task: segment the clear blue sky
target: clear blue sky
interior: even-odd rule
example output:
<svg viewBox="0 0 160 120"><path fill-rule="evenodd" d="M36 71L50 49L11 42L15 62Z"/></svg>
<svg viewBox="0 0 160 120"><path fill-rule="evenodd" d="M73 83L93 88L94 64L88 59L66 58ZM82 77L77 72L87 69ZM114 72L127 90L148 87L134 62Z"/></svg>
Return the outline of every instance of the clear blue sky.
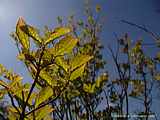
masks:
<svg viewBox="0 0 160 120"><path fill-rule="evenodd" d="M13 68L13 70L26 76L27 78L24 66L22 63L16 61L16 57L17 51L15 46L9 35L9 33L15 30L15 25L17 20L19 16L23 16L29 24L35 25L39 28L43 28L46 24L50 27L56 27L56 16L62 16L66 17L69 15L74 14L78 17L83 17L83 6L84 0L0 0L0 53L1 57L0 58L0 62L9 68ZM148 35L140 30L136 29L133 27L126 24L121 23L120 20L123 19L128 20L134 22L138 24L145 25L150 28L153 32L160 33L160 13L156 12L160 10L160 0L93 0L94 4L98 3L102 5L103 11L103 15L106 16L106 20L104 22L102 37L102 42L105 46L108 43L114 44L112 40L115 39L113 33L117 33L118 35L122 35L127 32L129 33L133 40L140 39L138 38L143 38L146 42L151 41ZM155 106L160 105L160 104L157 100L155 105L153 104L155 111L160 111L160 108ZM153 49L149 49L148 52L153 53L154 51ZM108 56L104 51L104 55ZM109 65L111 61L107 61ZM109 66L110 69L113 66Z"/></svg>

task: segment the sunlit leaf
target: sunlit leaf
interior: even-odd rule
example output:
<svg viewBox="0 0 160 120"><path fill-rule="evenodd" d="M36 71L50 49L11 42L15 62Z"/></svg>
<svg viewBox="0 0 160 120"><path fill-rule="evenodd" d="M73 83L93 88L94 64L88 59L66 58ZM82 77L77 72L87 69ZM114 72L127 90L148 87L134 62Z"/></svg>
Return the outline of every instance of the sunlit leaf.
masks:
<svg viewBox="0 0 160 120"><path fill-rule="evenodd" d="M2 75L6 72L6 68L1 64L0 65L0 75Z"/></svg>
<svg viewBox="0 0 160 120"><path fill-rule="evenodd" d="M17 57L17 59L21 61L25 60L25 55L22 53L20 53Z"/></svg>
<svg viewBox="0 0 160 120"><path fill-rule="evenodd" d="M50 53L54 55L55 56L59 55L63 55L67 53L70 53L73 49L77 43L78 41L78 40L70 35L68 35L66 36L55 45L53 49L52 47L50 50Z"/></svg>
<svg viewBox="0 0 160 120"><path fill-rule="evenodd" d="M80 54L80 55L75 56L71 61L71 70L73 70L78 67L82 65L87 63L87 62L93 58L92 56Z"/></svg>
<svg viewBox="0 0 160 120"><path fill-rule="evenodd" d="M101 87L101 84L106 81L108 80L108 75L107 74L103 74L101 75L96 79L95 84L97 88Z"/></svg>
<svg viewBox="0 0 160 120"><path fill-rule="evenodd" d="M67 95L68 99L71 99L81 94L80 93L78 90L71 90L69 91L68 91Z"/></svg>
<svg viewBox="0 0 160 120"><path fill-rule="evenodd" d="M19 41L24 49L29 49L30 48L30 44L29 37L23 30L22 32L22 28L26 26L26 24L23 18L21 16L18 20L16 28L16 33L19 39Z"/></svg>
<svg viewBox="0 0 160 120"><path fill-rule="evenodd" d="M49 87L42 88L42 89L39 93L35 101L36 105L35 103L35 107L36 107L43 102L47 100L53 95L53 91L51 87L47 86Z"/></svg>
<svg viewBox="0 0 160 120"><path fill-rule="evenodd" d="M56 39L70 32L71 32L70 28L66 27L57 27L59 28L55 28L55 30L51 33L49 37L45 42L45 44L47 44Z"/></svg>
<svg viewBox="0 0 160 120"><path fill-rule="evenodd" d="M71 81L74 80L79 77L82 76L85 68L85 64L80 67L74 70L71 74L70 79Z"/></svg>
<svg viewBox="0 0 160 120"><path fill-rule="evenodd" d="M69 65L68 65L66 60L65 60L63 56L59 57L56 57L55 61L57 65L58 64L60 66L67 72L69 68Z"/></svg>
<svg viewBox="0 0 160 120"><path fill-rule="evenodd" d="M9 120L17 120L20 116L17 111L13 106L8 106L8 116L7 116ZM20 108L19 109L18 107L19 111L21 111Z"/></svg>
<svg viewBox="0 0 160 120"><path fill-rule="evenodd" d="M41 119L46 120L52 120L50 116L50 113L54 110L51 106L47 105L46 106L36 111L36 119L39 120L43 120Z"/></svg>
<svg viewBox="0 0 160 120"><path fill-rule="evenodd" d="M26 25L23 29L23 31L30 37L34 39L32 40L38 41L36 42L41 43L42 42L41 37L40 37L37 29L32 26L28 25Z"/></svg>
<svg viewBox="0 0 160 120"><path fill-rule="evenodd" d="M51 77L49 73L44 70L41 70L40 75L38 75L50 85L53 86L57 84L56 80L55 80Z"/></svg>
<svg viewBox="0 0 160 120"><path fill-rule="evenodd" d="M93 85L89 83L90 84L84 84L83 86L83 90L88 93L94 93L96 85L94 83Z"/></svg>

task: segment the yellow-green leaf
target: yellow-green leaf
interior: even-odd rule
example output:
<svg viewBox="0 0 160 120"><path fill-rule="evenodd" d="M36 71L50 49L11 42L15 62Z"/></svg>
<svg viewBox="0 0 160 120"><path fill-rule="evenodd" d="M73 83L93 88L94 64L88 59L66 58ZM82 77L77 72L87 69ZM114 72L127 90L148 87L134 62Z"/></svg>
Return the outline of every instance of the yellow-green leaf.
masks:
<svg viewBox="0 0 160 120"><path fill-rule="evenodd" d="M52 120L50 116L50 114L54 109L53 110L52 106L46 105L46 106L42 108L37 111L36 112L36 119L39 120Z"/></svg>
<svg viewBox="0 0 160 120"><path fill-rule="evenodd" d="M23 48L28 50L30 48L30 44L29 37L23 30L22 32L22 28L26 26L26 24L23 18L20 17L18 20L16 27L16 33L18 37L19 41L21 44Z"/></svg>
<svg viewBox="0 0 160 120"><path fill-rule="evenodd" d="M83 86L83 90L88 93L94 93L96 85L94 83L93 85L89 83L90 84L84 84Z"/></svg>
<svg viewBox="0 0 160 120"><path fill-rule="evenodd" d="M82 76L85 68L85 64L80 67L74 70L71 74L70 79L71 81L74 80L79 77Z"/></svg>
<svg viewBox="0 0 160 120"><path fill-rule="evenodd" d="M21 61L25 60L25 55L22 53L20 53L17 57L17 59Z"/></svg>
<svg viewBox="0 0 160 120"><path fill-rule="evenodd" d="M82 65L87 63L87 62L93 58L92 56L80 54L80 55L75 56L71 61L71 70L73 70L78 67Z"/></svg>
<svg viewBox="0 0 160 120"><path fill-rule="evenodd" d="M80 92L78 90L70 89L67 93L67 97L69 100L75 97L80 95Z"/></svg>
<svg viewBox="0 0 160 120"><path fill-rule="evenodd" d="M101 84L102 81L104 81L100 78L102 77L98 77L98 78L95 83L97 85L95 86L99 88Z"/></svg>
<svg viewBox="0 0 160 120"><path fill-rule="evenodd" d="M37 41L39 43L43 42L42 41L37 29L35 27L28 25L26 25L23 29L23 30L26 34L32 38L33 38L33 40Z"/></svg>
<svg viewBox="0 0 160 120"><path fill-rule="evenodd" d="M53 95L53 91L51 87L47 86L49 87L42 88L42 89L39 93L35 101L35 107L36 107L43 102L47 100Z"/></svg>
<svg viewBox="0 0 160 120"><path fill-rule="evenodd" d="M49 50L51 54L53 54L55 56L60 55L64 55L66 53L70 53L73 49L77 43L78 41L78 40L70 35L68 35L66 36L57 43L54 47Z"/></svg>
<svg viewBox="0 0 160 120"><path fill-rule="evenodd" d="M44 80L50 85L52 86L57 84L56 80L55 80L51 77L49 73L44 70L41 70L40 75L40 77Z"/></svg>
<svg viewBox="0 0 160 120"><path fill-rule="evenodd" d="M50 113L54 110L52 106L48 105L45 106L35 111L35 114L34 116L31 114L28 115L25 120L33 120L34 118L33 117L35 116L36 120L52 120Z"/></svg>
<svg viewBox="0 0 160 120"><path fill-rule="evenodd" d="M20 116L17 111L13 106L8 106L7 108L8 114L7 118L10 120L15 120L19 119ZM19 111L21 111L20 107L19 109L18 107Z"/></svg>
<svg viewBox="0 0 160 120"><path fill-rule="evenodd" d="M71 32L70 28L66 27L57 27L59 28L55 28L55 30L51 33L49 37L45 42L45 44L47 44L56 39L70 32Z"/></svg>
<svg viewBox="0 0 160 120"><path fill-rule="evenodd" d="M55 61L57 65L61 66L66 72L68 71L69 67L70 66L66 63L68 62L64 60L64 56L60 56L62 57L56 57Z"/></svg>
<svg viewBox="0 0 160 120"><path fill-rule="evenodd" d="M104 74L100 75L95 82L95 84L97 88L101 87L101 83L108 80L108 76L105 72Z"/></svg>

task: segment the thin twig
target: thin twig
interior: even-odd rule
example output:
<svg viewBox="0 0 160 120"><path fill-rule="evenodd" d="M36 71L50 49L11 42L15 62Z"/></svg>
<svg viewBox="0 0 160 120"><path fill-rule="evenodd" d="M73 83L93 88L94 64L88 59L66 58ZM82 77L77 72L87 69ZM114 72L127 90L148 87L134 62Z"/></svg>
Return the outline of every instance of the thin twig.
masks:
<svg viewBox="0 0 160 120"><path fill-rule="evenodd" d="M23 107L22 113L20 117L22 120L24 119L25 115L25 110L29 99L31 95L36 84L39 77L40 71L41 71L40 68L41 60L44 53L45 47L46 46L42 47L42 52L37 65L37 71L34 82L33 83L31 87L28 95Z"/></svg>
<svg viewBox="0 0 160 120"><path fill-rule="evenodd" d="M42 108L51 103L57 99L59 98L59 97L66 88L67 85L68 87L69 80L66 84L56 97L43 104L42 104L36 108L32 110L26 114L25 115L27 116L33 112L34 112Z"/></svg>
<svg viewBox="0 0 160 120"><path fill-rule="evenodd" d="M151 31L145 27L141 25L136 24L132 22L130 22L126 20L121 20L121 22L125 23L138 28L142 30L151 36L154 40L159 41L160 40L160 36L159 36Z"/></svg>
<svg viewBox="0 0 160 120"><path fill-rule="evenodd" d="M20 112L16 105L15 106L14 100L11 94L8 92L8 94L11 100L12 106L16 109L19 114L20 114Z"/></svg>

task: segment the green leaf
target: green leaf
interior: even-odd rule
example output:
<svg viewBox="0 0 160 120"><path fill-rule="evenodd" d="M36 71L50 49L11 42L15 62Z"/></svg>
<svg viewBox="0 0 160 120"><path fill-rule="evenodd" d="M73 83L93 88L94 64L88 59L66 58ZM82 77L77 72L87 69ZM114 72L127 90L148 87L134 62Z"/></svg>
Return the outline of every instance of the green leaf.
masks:
<svg viewBox="0 0 160 120"><path fill-rule="evenodd" d="M24 25L26 26L22 27L22 30L30 37L34 40L38 42L39 43L41 43L42 42L41 37L40 37L37 29L32 26L28 25Z"/></svg>
<svg viewBox="0 0 160 120"><path fill-rule="evenodd" d="M52 106L48 105L45 106L35 111L35 116L36 120L52 120L50 113L53 112L54 108L53 110ZM26 118L25 120L33 120L34 118L33 119L33 114L29 114Z"/></svg>
<svg viewBox="0 0 160 120"><path fill-rule="evenodd" d="M41 70L40 75L38 75L50 85L53 86L57 84L57 82L51 77L49 73L44 70Z"/></svg>
<svg viewBox="0 0 160 120"><path fill-rule="evenodd" d="M73 48L74 48L78 41L78 40L70 35L68 35L66 36L57 43L54 47L49 50L51 54L55 55L53 56L63 55L67 53L68 53L72 52Z"/></svg>
<svg viewBox="0 0 160 120"><path fill-rule="evenodd" d="M104 81L100 78L102 77L98 77L98 78L95 83L97 88L99 88L101 84L102 81Z"/></svg>
<svg viewBox="0 0 160 120"><path fill-rule="evenodd" d="M47 105L46 106L40 109L36 112L36 119L39 120L52 120L50 116L50 113L54 110L51 106Z"/></svg>
<svg viewBox="0 0 160 120"><path fill-rule="evenodd" d="M107 81L108 80L108 76L105 72L104 74L100 75L95 82L96 87L99 88L101 87L102 82Z"/></svg>
<svg viewBox="0 0 160 120"><path fill-rule="evenodd" d="M67 72L69 68L69 64L68 66L67 61L65 61L64 56L59 56L61 57L56 57L55 61L57 65L61 66L66 72Z"/></svg>
<svg viewBox="0 0 160 120"><path fill-rule="evenodd" d="M28 50L30 48L30 44L29 37L24 31L23 32L21 28L25 26L26 26L26 24L24 20L22 20L24 19L20 17L18 20L16 27L16 33L18 37L19 41L21 44L23 48Z"/></svg>
<svg viewBox="0 0 160 120"><path fill-rule="evenodd" d="M70 91L68 91L67 96L67 97L69 100L75 97L80 95L80 92L77 90L70 89Z"/></svg>
<svg viewBox="0 0 160 120"><path fill-rule="evenodd" d="M97 4L96 7L96 11L97 13L101 11L101 6Z"/></svg>
<svg viewBox="0 0 160 120"><path fill-rule="evenodd" d="M80 67L76 69L71 73L70 80L72 81L81 76L82 76L85 68L85 64Z"/></svg>
<svg viewBox="0 0 160 120"><path fill-rule="evenodd" d="M132 48L132 52L136 54L140 52L141 52L142 48L142 44L141 46L142 42L141 44L142 41L137 41L136 45Z"/></svg>
<svg viewBox="0 0 160 120"><path fill-rule="evenodd" d="M21 61L25 60L25 55L23 53L20 53L17 55L17 59Z"/></svg>
<svg viewBox="0 0 160 120"><path fill-rule="evenodd" d="M80 66L87 63L87 62L93 58L92 56L80 54L76 56L71 60L71 71Z"/></svg>
<svg viewBox="0 0 160 120"><path fill-rule="evenodd" d="M21 104L25 104L22 102L26 101L27 97L29 93L30 87L31 86L27 83L23 85L22 84L21 82L17 80L18 81L13 81L8 85L9 87L9 89L7 89L12 95L15 99L16 97L16 99L19 103L19 104L23 105ZM27 105L30 106L32 105L33 100L36 96L34 95L36 95L33 91L28 101ZM24 96L23 98L22 93L22 91Z"/></svg>
<svg viewBox="0 0 160 120"><path fill-rule="evenodd" d="M70 32L71 32L70 28L66 27L57 27L59 28L55 28L55 30L51 33L49 37L45 42L45 44L47 44L60 37Z"/></svg>
<svg viewBox="0 0 160 120"><path fill-rule="evenodd" d="M88 93L94 93L96 85L94 83L93 86L90 82L89 84L84 84L83 86L83 90Z"/></svg>
<svg viewBox="0 0 160 120"><path fill-rule="evenodd" d="M94 24L94 20L93 16L89 16L88 19L89 24L93 24L92 25Z"/></svg>
<svg viewBox="0 0 160 120"><path fill-rule="evenodd" d="M6 117L10 120L17 120L19 117L19 115L16 109L12 106L8 106L7 110L8 112L8 116ZM19 108L18 109L21 111Z"/></svg>
<svg viewBox="0 0 160 120"><path fill-rule="evenodd" d="M42 89L39 93L35 101L35 107L38 107L38 105L47 100L53 95L53 91L51 87L47 86L49 87L42 88Z"/></svg>

